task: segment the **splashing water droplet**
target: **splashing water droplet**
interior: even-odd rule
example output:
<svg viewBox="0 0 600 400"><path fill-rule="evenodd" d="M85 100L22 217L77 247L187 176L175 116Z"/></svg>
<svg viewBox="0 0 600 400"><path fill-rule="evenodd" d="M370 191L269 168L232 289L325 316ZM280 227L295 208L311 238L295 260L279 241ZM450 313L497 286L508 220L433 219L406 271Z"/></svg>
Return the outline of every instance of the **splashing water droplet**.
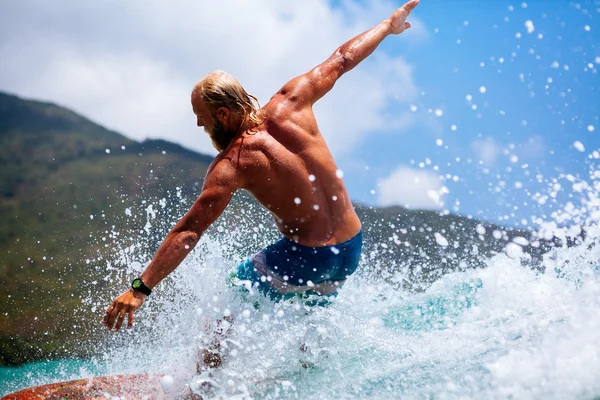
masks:
<svg viewBox="0 0 600 400"><path fill-rule="evenodd" d="M443 247L447 247L449 244L447 240L443 235L438 232L437 231L434 235L436 243L441 246Z"/></svg>
<svg viewBox="0 0 600 400"><path fill-rule="evenodd" d="M479 223L476 227L476 230L479 235L484 235L486 233L486 229L480 224Z"/></svg>
<svg viewBox="0 0 600 400"><path fill-rule="evenodd" d="M585 146L580 141L576 141L573 143L573 147L577 150L581 152L584 152L585 150Z"/></svg>
<svg viewBox="0 0 600 400"><path fill-rule="evenodd" d="M529 245L529 240L521 236L517 236L513 238L513 242L521 246L525 246Z"/></svg>
<svg viewBox="0 0 600 400"><path fill-rule="evenodd" d="M524 255L522 247L519 244L511 242L512 243L508 243L505 249L507 256L513 259L516 259L521 257Z"/></svg>
<svg viewBox="0 0 600 400"><path fill-rule="evenodd" d="M527 20L526 22L525 20L525 26L529 34L533 33L535 29L533 22L531 20Z"/></svg>

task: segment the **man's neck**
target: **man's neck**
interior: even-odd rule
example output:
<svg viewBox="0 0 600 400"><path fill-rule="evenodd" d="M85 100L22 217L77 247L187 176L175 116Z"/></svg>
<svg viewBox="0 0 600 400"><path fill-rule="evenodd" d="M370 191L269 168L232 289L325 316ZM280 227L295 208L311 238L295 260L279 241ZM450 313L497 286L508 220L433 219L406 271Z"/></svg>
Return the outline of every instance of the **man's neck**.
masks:
<svg viewBox="0 0 600 400"><path fill-rule="evenodd" d="M253 129L258 125L247 116L245 118L236 132L235 137L236 137L245 132L249 131Z"/></svg>

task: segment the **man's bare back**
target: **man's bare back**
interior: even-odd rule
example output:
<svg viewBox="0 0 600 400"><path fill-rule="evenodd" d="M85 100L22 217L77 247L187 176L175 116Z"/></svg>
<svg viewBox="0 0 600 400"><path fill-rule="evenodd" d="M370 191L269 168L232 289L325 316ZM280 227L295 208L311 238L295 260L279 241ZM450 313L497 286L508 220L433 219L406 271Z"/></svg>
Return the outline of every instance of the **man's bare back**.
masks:
<svg viewBox="0 0 600 400"><path fill-rule="evenodd" d="M247 190L265 207L271 212L281 233L289 239L306 246L322 246L343 242L353 237L359 232L361 224L352 206L346 189L330 152L319 130L311 107L295 110L289 97L280 91L262 109L264 123L249 132L245 132L231 144L221 157L238 172L239 187ZM211 173L220 173L218 168Z"/></svg>
<svg viewBox="0 0 600 400"><path fill-rule="evenodd" d="M115 299L106 311L103 322L109 329L118 331L127 316L129 328L133 325L134 314L154 287L180 264L196 245L205 231L223 212L237 189L244 188L274 215L275 221L284 238L259 252L238 267L238 275L271 298L281 299L288 294L314 292L318 295L337 294L337 289L357 268L362 246L361 226L332 156L319 130L312 110L313 104L331 90L338 79L368 57L387 36L401 33L411 25L405 20L420 0L411 0L378 25L342 45L323 63L285 84L261 110L252 103L254 97L246 92L234 78L221 71L208 74L193 88L191 100L198 127L203 127L220 153L209 167L200 196L188 212L168 234L145 271L132 284L132 288Z"/></svg>

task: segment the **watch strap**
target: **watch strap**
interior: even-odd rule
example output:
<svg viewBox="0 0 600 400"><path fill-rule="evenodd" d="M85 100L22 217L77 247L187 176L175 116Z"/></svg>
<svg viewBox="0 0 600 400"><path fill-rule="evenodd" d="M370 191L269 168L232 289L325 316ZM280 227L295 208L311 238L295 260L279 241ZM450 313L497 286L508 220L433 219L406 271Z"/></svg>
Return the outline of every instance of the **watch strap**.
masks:
<svg viewBox="0 0 600 400"><path fill-rule="evenodd" d="M152 290L147 286L145 284L141 278L137 278L132 281L131 287L134 291L142 293L148 296L151 294Z"/></svg>

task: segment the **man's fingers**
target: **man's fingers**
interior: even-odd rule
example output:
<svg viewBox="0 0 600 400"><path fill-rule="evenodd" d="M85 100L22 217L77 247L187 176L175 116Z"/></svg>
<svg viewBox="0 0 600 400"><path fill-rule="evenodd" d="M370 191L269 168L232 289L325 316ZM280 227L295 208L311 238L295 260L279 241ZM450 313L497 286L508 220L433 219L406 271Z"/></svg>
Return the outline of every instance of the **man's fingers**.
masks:
<svg viewBox="0 0 600 400"><path fill-rule="evenodd" d="M127 311L126 308L119 308L111 306L107 310L103 320L103 325L107 326L109 330L119 331L123 323L126 316L127 316L128 320L127 328L131 328L133 326L134 318L134 310Z"/></svg>
<svg viewBox="0 0 600 400"><path fill-rule="evenodd" d="M134 321L134 310L130 310L128 316L128 327L129 329L132 328Z"/></svg>
<svg viewBox="0 0 600 400"><path fill-rule="evenodd" d="M111 314L115 306L114 305L114 301L106 310L103 320L102 324L108 327Z"/></svg>
<svg viewBox="0 0 600 400"><path fill-rule="evenodd" d="M106 325L110 331L113 327L114 326L115 320L119 312L118 308L114 307L107 315L108 316L106 324Z"/></svg>
<svg viewBox="0 0 600 400"><path fill-rule="evenodd" d="M419 0L411 0L403 5L403 8L410 13L419 3Z"/></svg>
<svg viewBox="0 0 600 400"><path fill-rule="evenodd" d="M126 315L126 311L127 310L123 309L119 312L118 316L114 330L115 332L119 331L124 321Z"/></svg>

